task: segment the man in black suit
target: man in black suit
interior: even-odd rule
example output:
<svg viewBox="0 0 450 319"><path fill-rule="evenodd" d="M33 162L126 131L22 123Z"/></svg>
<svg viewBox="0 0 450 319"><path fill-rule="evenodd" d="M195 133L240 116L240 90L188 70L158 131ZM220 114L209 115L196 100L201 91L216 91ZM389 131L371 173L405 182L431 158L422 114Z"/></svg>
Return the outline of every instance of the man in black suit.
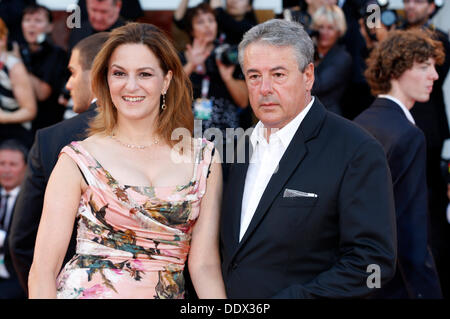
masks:
<svg viewBox="0 0 450 319"><path fill-rule="evenodd" d="M28 151L25 146L16 140L11 139L3 141L0 145L0 299L25 299L25 293L19 282L17 275L13 267L9 251L9 243L7 237L11 224L11 220L18 193L20 192L20 185L24 178L26 167L26 160Z"/></svg>
<svg viewBox="0 0 450 319"><path fill-rule="evenodd" d="M442 298L439 280L434 261L428 243L428 210L426 168L426 145L424 133L416 126L410 110L416 102L425 102L429 99L433 84L439 77L435 69L435 63L441 64L444 59L444 54L439 42L433 40L424 32L418 29L409 31L395 31L374 50L368 60L367 78L373 93L377 98L369 108L356 117L355 121L370 132L382 145L385 151L391 172L393 185L397 222L398 250L397 270L393 280L379 291L375 297L382 298Z"/></svg>
<svg viewBox="0 0 450 319"><path fill-rule="evenodd" d="M10 248L14 266L18 274L22 287L27 290L28 275L32 262L36 237L42 211L45 188L53 168L57 161L60 150L72 141L83 139L89 121L95 114L96 104L92 103L93 97L90 84L90 72L94 58L109 36L108 32L101 32L84 39L75 46L70 59L68 68L72 75L66 85L71 94L74 104L73 109L80 115L36 132L35 141L30 151L25 179L15 207L14 215L9 236ZM75 250L74 234L63 264L71 258Z"/></svg>
<svg viewBox="0 0 450 319"><path fill-rule="evenodd" d="M222 269L228 297L233 298L343 298L367 296L379 286L384 286L394 274L396 255L395 217L391 179L383 149L375 139L354 124L326 110L322 103L310 93L314 82L313 43L300 24L283 20L271 20L253 28L247 32L239 46L239 55L249 92L250 104L259 121L246 144L253 152L243 162L232 165L228 183L224 188L220 239L223 262Z"/></svg>
<svg viewBox="0 0 450 319"><path fill-rule="evenodd" d="M406 21L405 28L410 29L420 28L432 31L436 40L440 41L444 47L446 57L443 64L436 67L439 78L434 84L433 90L428 101L424 102L417 101L411 111L416 124L424 133L426 141L427 157L427 172L429 204L430 211L431 243L436 262L441 278L441 284L445 298L450 297L450 274L448 270L450 266L450 227L445 217L445 212L448 200L446 195L447 187L441 172L441 154L445 139L450 138L449 126L444 98L443 85L450 68L450 42L448 36L448 32L444 32L436 28L430 23L430 19L438 9L434 0L415 1L403 0Z"/></svg>

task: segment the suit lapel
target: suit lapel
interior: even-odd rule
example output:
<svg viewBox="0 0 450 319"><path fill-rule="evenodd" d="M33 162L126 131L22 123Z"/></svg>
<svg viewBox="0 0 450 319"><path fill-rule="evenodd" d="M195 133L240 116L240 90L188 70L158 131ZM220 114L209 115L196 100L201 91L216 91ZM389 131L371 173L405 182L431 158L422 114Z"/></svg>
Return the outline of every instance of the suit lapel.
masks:
<svg viewBox="0 0 450 319"><path fill-rule="evenodd" d="M233 195L228 198L228 202L223 204L228 208L221 214L227 214L222 217L227 218L228 213L230 217L231 230L229 229L233 247L237 247L239 240L240 222L241 218L242 202L247 172L251 155L251 144L246 136L238 141L237 152L243 152L244 156L243 162L239 162L235 155L235 162L230 173L227 190Z"/></svg>
<svg viewBox="0 0 450 319"><path fill-rule="evenodd" d="M242 247L253 233L265 215L269 210L271 205L280 192L282 191L286 183L308 153L306 142L315 137L319 132L326 115L326 111L324 107L316 97L313 105L298 129L280 161L277 172L273 174L266 188L256 209L252 219L244 235L237 248L236 253ZM239 208L241 208L242 202L242 194L239 195ZM246 168L244 176L243 183L245 183ZM240 223L237 226L237 234L239 230ZM239 222L240 216L241 209L239 209Z"/></svg>

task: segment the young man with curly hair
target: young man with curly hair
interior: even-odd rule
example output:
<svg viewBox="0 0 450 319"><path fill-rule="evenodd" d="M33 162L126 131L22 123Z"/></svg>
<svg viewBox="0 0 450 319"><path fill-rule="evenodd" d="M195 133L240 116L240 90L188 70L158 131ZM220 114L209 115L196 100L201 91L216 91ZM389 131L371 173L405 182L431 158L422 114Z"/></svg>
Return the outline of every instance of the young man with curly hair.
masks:
<svg viewBox="0 0 450 319"><path fill-rule="evenodd" d="M444 55L441 43L432 39L427 32L417 29L406 31L394 31L373 50L367 62L368 67L365 73L373 95L378 96L370 107L355 118L355 122L370 132L382 145L385 151L392 175L397 222L398 255L396 272L394 278L377 292L376 297L381 298L442 298L438 275L428 243L428 214L426 168L426 146L424 134L416 125L410 111L416 102L426 102L430 97L434 82L439 78L434 65L443 63Z"/></svg>

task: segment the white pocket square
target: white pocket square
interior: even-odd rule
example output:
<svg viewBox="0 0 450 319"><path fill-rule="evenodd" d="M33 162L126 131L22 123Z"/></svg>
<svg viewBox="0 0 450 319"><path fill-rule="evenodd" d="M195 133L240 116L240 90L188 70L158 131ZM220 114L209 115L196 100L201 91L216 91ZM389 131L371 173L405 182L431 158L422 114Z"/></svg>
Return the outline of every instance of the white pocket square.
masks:
<svg viewBox="0 0 450 319"><path fill-rule="evenodd" d="M318 195L314 193L309 193L296 190L286 188L283 195L284 198L291 197L314 197L312 198L318 197Z"/></svg>

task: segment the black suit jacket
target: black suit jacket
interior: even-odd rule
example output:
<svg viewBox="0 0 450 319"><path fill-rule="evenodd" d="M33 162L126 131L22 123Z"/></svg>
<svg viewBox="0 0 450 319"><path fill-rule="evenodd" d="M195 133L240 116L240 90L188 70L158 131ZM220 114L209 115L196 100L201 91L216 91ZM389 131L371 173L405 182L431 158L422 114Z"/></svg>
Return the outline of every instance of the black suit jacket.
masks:
<svg viewBox="0 0 450 319"><path fill-rule="evenodd" d="M379 291L376 297L391 298L441 298L442 296L438 277L433 258L428 245L428 214L426 168L426 144L423 132L408 120L401 108L394 102L385 98L377 98L371 106L356 118L354 121L370 132L382 145L385 151L391 172L393 185L397 222L398 250L398 265L394 279Z"/></svg>
<svg viewBox="0 0 450 319"><path fill-rule="evenodd" d="M13 263L23 288L27 290L28 275L32 262L36 237L42 211L45 189L51 173L57 161L61 149L72 141L84 139L84 133L88 126L89 119L96 115L96 105L92 104L89 110L75 117L46 128L37 131L34 143L30 151L28 158L28 166L25 177L21 187L21 191L17 199L10 230L9 237L10 252L12 257ZM75 232L74 232L65 260L68 261L75 251Z"/></svg>
<svg viewBox="0 0 450 319"><path fill-rule="evenodd" d="M385 284L394 274L396 254L395 218L391 179L383 149L375 139L354 124L328 111L317 99L304 119L280 161L278 170L271 178L264 192L250 224L242 240L238 242L242 201L248 163L234 164L231 169L228 184L224 189L220 238L223 261L222 270L227 293L229 298L312 298L327 297L338 298L367 296L373 291L366 283L372 272L367 272L368 265L374 264L379 265L381 285ZM317 197L303 197L285 198L283 194L286 188L317 194Z"/></svg>

